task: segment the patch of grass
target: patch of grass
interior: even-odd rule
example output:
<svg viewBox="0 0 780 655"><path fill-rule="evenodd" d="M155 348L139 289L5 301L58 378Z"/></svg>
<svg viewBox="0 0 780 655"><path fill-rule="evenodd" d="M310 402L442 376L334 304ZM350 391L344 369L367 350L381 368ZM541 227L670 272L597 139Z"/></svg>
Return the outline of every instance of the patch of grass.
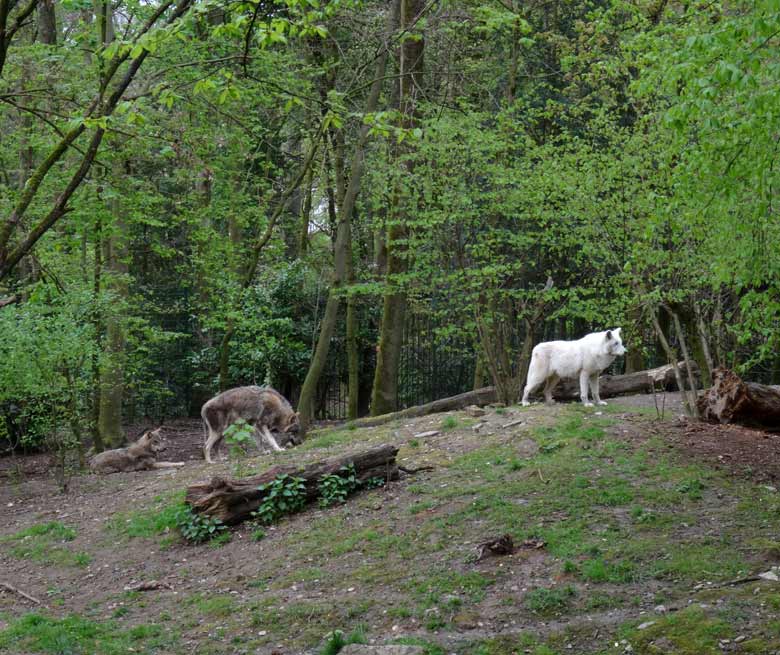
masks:
<svg viewBox="0 0 780 655"><path fill-rule="evenodd" d="M704 483L699 478L692 478L694 479L685 480L678 484L675 489L678 493L686 495L690 498L696 500L700 500L702 497L702 491L706 488Z"/></svg>
<svg viewBox="0 0 780 655"><path fill-rule="evenodd" d="M607 563L603 558L585 560L580 567L580 576L586 581L596 583L614 583L621 584L634 582L638 576L634 566L628 562Z"/></svg>
<svg viewBox="0 0 780 655"><path fill-rule="evenodd" d="M363 437L370 437L372 440L384 438L393 426L389 425L374 429L369 432L362 431L359 436L354 428L350 429L349 427L330 431L317 432L308 437L303 444L297 446L294 450L299 453L303 451L314 450L334 447L351 443Z"/></svg>
<svg viewBox="0 0 780 655"><path fill-rule="evenodd" d="M81 654L112 655L142 650L149 652L165 652L178 643L178 635L154 624L137 626L127 630L122 630L113 622L94 622L74 614L63 618L53 618L35 613L30 613L14 621L4 630L0 632L0 652L12 650L12 652L44 653L56 655L77 655Z"/></svg>
<svg viewBox="0 0 780 655"><path fill-rule="evenodd" d="M209 546L215 549L219 548L228 543L232 541L232 533L227 531L223 531L215 537L209 541Z"/></svg>
<svg viewBox="0 0 780 655"><path fill-rule="evenodd" d="M214 595L194 594L185 600L185 604L194 608L200 614L212 617L228 617L236 611L236 600L231 595Z"/></svg>
<svg viewBox="0 0 780 655"><path fill-rule="evenodd" d="M672 579L682 579L692 582L707 580L715 581L733 578L748 569L747 564L739 553L734 549L721 545L705 544L698 543L667 544L663 556L650 566L651 573L655 578Z"/></svg>
<svg viewBox="0 0 780 655"><path fill-rule="evenodd" d="M585 601L585 608L590 611L597 610L615 609L625 605L625 600L621 597L613 594L598 591L590 594Z"/></svg>
<svg viewBox="0 0 780 655"><path fill-rule="evenodd" d="M653 524L658 522L658 515L640 506L635 506L631 508L630 515L635 523L647 525L648 524Z"/></svg>
<svg viewBox="0 0 780 655"><path fill-rule="evenodd" d="M575 590L572 586L568 585L563 587L545 588L534 589L526 594L524 601L526 608L535 613L547 616L561 614L569 608L572 599L576 594Z"/></svg>
<svg viewBox="0 0 780 655"><path fill-rule="evenodd" d="M410 514L415 515L430 509L436 507L436 502L432 500L428 501L421 501L417 502L410 506L408 510Z"/></svg>
<svg viewBox="0 0 780 655"><path fill-rule="evenodd" d="M44 537L48 540L64 542L74 540L77 534L76 530L65 525L58 521L55 521L46 523L34 525L11 535L0 538L0 543L4 543L24 540L29 538Z"/></svg>
<svg viewBox="0 0 780 655"><path fill-rule="evenodd" d="M526 467L526 462L514 456L509 458L506 464L508 471L518 471Z"/></svg>
<svg viewBox="0 0 780 655"><path fill-rule="evenodd" d="M662 638L666 645L663 652L672 652L679 655L701 655L705 653L720 653L718 645L719 640L736 636L728 621L709 616L700 608L695 606L655 619L655 624L640 631L633 626L621 630L620 636L627 639L638 653L648 653L659 652L650 644Z"/></svg>
<svg viewBox="0 0 780 655"><path fill-rule="evenodd" d="M112 533L128 539L133 538L150 538L174 531L177 526L177 516L185 509L183 497L174 502L161 502L163 497L157 496L155 500L155 506L132 512L114 514L106 524L107 529Z"/></svg>
<svg viewBox="0 0 780 655"><path fill-rule="evenodd" d="M493 584L494 580L478 572L472 571L463 573L455 571L447 571L434 574L429 577L417 580L412 583L412 589L422 601L424 607L428 608L440 604L441 596L449 594L458 594L475 603L480 601L484 598L486 589Z"/></svg>
<svg viewBox="0 0 780 655"><path fill-rule="evenodd" d="M406 606L388 607L387 613L391 618L400 619L404 619L411 618L414 614L410 608Z"/></svg>
<svg viewBox="0 0 780 655"><path fill-rule="evenodd" d="M306 645L309 649L322 642L322 635L326 633L330 627L346 622L346 614L353 605L346 601L338 603L328 602L316 602L302 601L276 605L272 599L268 599L253 613L252 624L256 627L261 627L275 634L288 635L288 646L299 645Z"/></svg>
<svg viewBox="0 0 780 655"><path fill-rule="evenodd" d="M336 655L346 646L350 644L366 644L367 640L365 634L365 628L360 626L347 635L340 630L335 630L328 635L326 642L320 651L320 655Z"/></svg>
<svg viewBox="0 0 780 655"><path fill-rule="evenodd" d="M459 419L455 416L446 416L442 421L440 425L440 429L444 431L454 430L459 427L460 423Z"/></svg>
<svg viewBox="0 0 780 655"><path fill-rule="evenodd" d="M76 536L76 530L57 521L34 525L11 535L0 538L0 543L6 543L11 545L9 551L10 555L18 559L27 559L47 565L74 566L84 567L90 563L91 557L88 553L81 551L74 551L70 548L61 545L74 540Z"/></svg>

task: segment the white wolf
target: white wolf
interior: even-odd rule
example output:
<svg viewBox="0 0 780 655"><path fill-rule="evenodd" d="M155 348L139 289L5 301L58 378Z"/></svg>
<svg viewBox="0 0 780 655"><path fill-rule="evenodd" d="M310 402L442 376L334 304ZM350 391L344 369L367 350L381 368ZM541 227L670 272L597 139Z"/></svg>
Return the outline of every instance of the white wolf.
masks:
<svg viewBox="0 0 780 655"><path fill-rule="evenodd" d="M594 400L600 405L607 405L599 397L599 374L611 364L617 356L624 355L627 351L620 336L621 328L589 334L579 340L571 341L555 341L540 343L534 347L522 401L523 406L529 406L529 396L545 381L544 394L547 404L553 403L552 394L554 388L561 379L579 379L581 400L585 406L594 406L588 399L588 383Z"/></svg>

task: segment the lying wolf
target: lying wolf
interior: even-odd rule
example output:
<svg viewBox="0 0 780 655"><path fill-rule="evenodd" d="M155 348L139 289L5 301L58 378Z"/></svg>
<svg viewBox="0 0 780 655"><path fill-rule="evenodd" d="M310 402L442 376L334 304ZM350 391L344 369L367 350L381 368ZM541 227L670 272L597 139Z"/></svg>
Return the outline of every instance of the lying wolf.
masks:
<svg viewBox="0 0 780 655"><path fill-rule="evenodd" d="M523 406L529 406L529 396L545 381L544 394L547 404L553 403L552 392L561 379L579 379L581 400L585 406L594 406L588 399L588 383L594 400L600 405L607 405L599 397L599 374L611 364L615 358L627 352L620 336L621 328L589 334L581 339L573 341L554 341L541 343L534 347L522 401Z"/></svg>
<svg viewBox="0 0 780 655"><path fill-rule="evenodd" d="M161 428L145 431L137 441L128 447L105 451L96 455L90 459L89 466L93 471L101 473L124 472L168 468L184 466L184 462L160 462L156 461L157 454L165 450L165 446L161 434Z"/></svg>
<svg viewBox="0 0 780 655"><path fill-rule="evenodd" d="M254 428L256 440L260 446L260 437L273 450L278 452L282 450L277 441L271 433L271 429L282 434L287 442L297 443L297 433L299 429L299 415L293 411L291 405L280 393L269 387L247 386L225 391L205 403L202 408L201 413L206 431L206 438L204 453L207 462L213 463L212 451L223 439L225 429L241 418Z"/></svg>

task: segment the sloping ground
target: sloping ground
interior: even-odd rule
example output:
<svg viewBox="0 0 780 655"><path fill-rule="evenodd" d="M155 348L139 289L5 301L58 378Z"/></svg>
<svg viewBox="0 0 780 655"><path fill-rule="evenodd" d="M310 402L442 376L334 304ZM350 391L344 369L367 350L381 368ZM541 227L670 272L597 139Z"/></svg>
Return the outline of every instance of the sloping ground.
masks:
<svg viewBox="0 0 780 655"><path fill-rule="evenodd" d="M327 431L282 455L211 467L196 459L199 430L195 424L171 425L172 446L165 458L189 461L182 470L80 477L72 482L69 496L58 496L50 479L6 480L0 490L0 579L43 601L41 607L10 591L0 594L0 653L318 653L329 631L361 629L370 642L422 643L433 654L590 653L780 653L780 582L753 578L780 562L780 498L772 483L778 476L780 438L719 427L690 426L671 416L657 422L655 409L615 402L600 413L573 405L493 410L477 420L460 413L431 416L368 429ZM248 524L232 531L229 543L185 545L170 528L185 485L213 474L249 474L280 460L305 463L385 441L402 445L399 457L407 467L435 466L384 488L361 492L342 506L326 510L311 508L259 534ZM477 559L480 543L508 532L521 545L514 554ZM125 591L125 586L154 579L163 584L157 591ZM439 429L435 437L414 435Z"/></svg>

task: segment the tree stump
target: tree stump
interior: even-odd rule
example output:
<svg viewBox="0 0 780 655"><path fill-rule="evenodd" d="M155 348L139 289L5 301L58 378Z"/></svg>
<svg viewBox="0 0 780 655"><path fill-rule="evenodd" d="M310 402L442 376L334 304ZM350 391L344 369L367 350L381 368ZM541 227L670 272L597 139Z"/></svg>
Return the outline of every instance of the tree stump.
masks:
<svg viewBox="0 0 780 655"><path fill-rule="evenodd" d="M390 445L380 445L365 451L342 457L329 459L302 467L290 466L277 466L259 475L241 479L229 479L217 476L208 481L194 484L187 487L185 500L197 513L221 520L224 524L233 525L248 519L263 501L266 492L260 491L258 487L272 481L279 475L286 474L304 479L307 504L318 497L318 486L322 476L335 473L344 466L354 465L356 477L361 483L376 476L386 481L397 479L399 475L396 459L398 447Z"/></svg>
<svg viewBox="0 0 780 655"><path fill-rule="evenodd" d="M772 430L780 430L780 388L744 381L733 371L723 368L716 368L713 372L713 385L705 394L700 397L697 403L701 419L712 422L725 423L734 423L751 427L757 427Z"/></svg>

